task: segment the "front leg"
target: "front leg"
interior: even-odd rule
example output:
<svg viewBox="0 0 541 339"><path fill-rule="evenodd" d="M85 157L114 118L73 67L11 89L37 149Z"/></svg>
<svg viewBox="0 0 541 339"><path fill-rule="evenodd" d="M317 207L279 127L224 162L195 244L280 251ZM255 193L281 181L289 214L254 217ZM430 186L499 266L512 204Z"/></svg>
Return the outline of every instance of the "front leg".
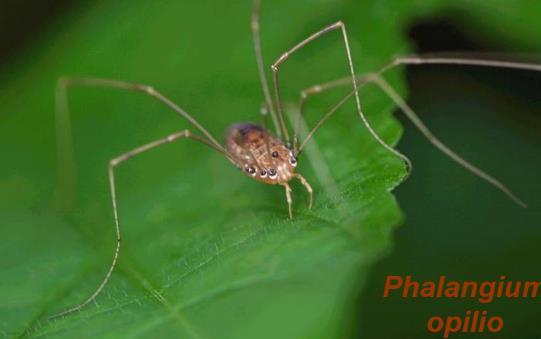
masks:
<svg viewBox="0 0 541 339"><path fill-rule="evenodd" d="M313 190L309 183L308 182L301 174L297 173L296 172L295 176L307 190L309 195L309 202L308 209L310 209L312 208L313 198Z"/></svg>
<svg viewBox="0 0 541 339"><path fill-rule="evenodd" d="M292 205L291 188L288 183L284 183L282 184L285 188L286 198L288 205L289 214L289 218L291 219L293 218L292 213Z"/></svg>

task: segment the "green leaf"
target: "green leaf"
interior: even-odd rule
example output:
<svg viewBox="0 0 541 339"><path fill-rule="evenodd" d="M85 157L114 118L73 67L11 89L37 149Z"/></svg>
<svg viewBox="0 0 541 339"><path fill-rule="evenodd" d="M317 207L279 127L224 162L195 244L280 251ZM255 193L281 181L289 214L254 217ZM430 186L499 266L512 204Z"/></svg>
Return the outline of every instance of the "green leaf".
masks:
<svg viewBox="0 0 541 339"><path fill-rule="evenodd" d="M2 125L2 134L14 142L7 159L14 165L1 186L9 197L2 215L7 227L2 227L3 251L10 254L2 259L1 316L4 333L57 336L167 336L205 338L254 338L333 337L353 331L356 297L370 265L388 249L390 232L402 218L391 192L404 175L403 164L369 137L350 102L319 131L298 167L316 189L314 210L307 210L307 195L301 185L294 182L294 220L289 221L283 187L258 184L239 172L218 153L187 140L168 145L125 162L116 172L123 243L119 263L109 284L95 302L76 314L48 321L49 316L85 299L102 280L114 249L113 224L106 167L110 158L144 143L190 126L162 105L144 95L111 90L86 88L70 90L71 119L79 182L71 208L55 209L54 112L53 92L55 80L62 75L92 75L152 84L192 114L219 139L230 123L247 120L258 121L262 96L254 59L249 20L251 4L171 3L156 5L117 1L72 9L46 36L42 45L32 49L12 75L7 92L2 95L2 111L10 113ZM405 47L398 30L372 15L377 5L282 3L264 3L261 24L264 53L267 63L312 32L341 18L347 23L358 71L376 69ZM349 74L339 32L321 39L286 63L282 71L283 94L288 102L295 102L302 88ZM394 145L402 132L398 123L391 118L392 104L375 88L363 92L363 107L379 133ZM313 125L348 89L340 89L309 102L308 125ZM326 167L330 172L326 184L318 181ZM321 162L311 161L319 155Z"/></svg>
<svg viewBox="0 0 541 339"><path fill-rule="evenodd" d="M72 337L76 335L117 337L150 335L204 338L302 337L323 338L351 332L356 298L370 264L387 250L391 230L402 218L391 192L404 174L403 165L371 139L349 103L319 131L306 156L300 158L299 168L316 190L314 210L307 210L307 196L302 185L294 184L294 220L289 221L282 187L262 185L237 172L220 154L186 140L137 157L118 167L117 180L123 243L119 264L103 293L82 311L60 319L46 320L50 315L85 299L104 275L114 247L113 224L106 170L109 159L141 144L190 126L157 102L141 94L89 88L70 90L71 117L79 182L71 209L55 210L54 112L53 91L55 80L62 75L92 75L152 84L192 114L219 138L230 123L247 120L258 121L262 97L253 54L249 21L251 4L171 3L155 5L122 1L76 7L44 37L43 44L32 49L4 81L10 85L2 95L2 111L8 114L1 127L3 135L13 143L3 144L12 167L2 181L2 191L9 193L2 216L7 225L0 231L4 239L2 264L1 311L3 333ZM405 49L399 31L370 14L376 5L331 4L327 2L284 4L263 3L262 38L266 63L314 31L341 18L347 22L356 64L360 72L382 66L391 55ZM321 39L286 63L281 74L285 100L297 101L299 89L346 75L348 70L339 33ZM364 108L379 133L390 143L396 143L402 129L391 117L392 104L374 88L363 93ZM310 126L347 90L342 89L311 101L307 115ZM324 166L329 169L331 187L336 184L336 191L328 190L318 181ZM313 163L310 157L319 154L323 162Z"/></svg>
<svg viewBox="0 0 541 339"><path fill-rule="evenodd" d="M0 295L0 333L7 335L122 337L139 336L213 338L323 338L347 336L354 330L356 299L371 264L389 250L391 232L402 218L391 192L404 175L403 164L371 139L350 102L319 131L298 168L316 189L314 210L308 211L303 186L294 184L294 219L289 221L283 188L262 185L237 172L223 157L200 145L185 141L165 146L124 163L116 172L123 243L119 264L104 292L81 312L59 319L47 320L48 316L85 299L101 281L114 250L113 223L107 179L107 162L124 151L190 126L154 100L143 95L103 89L76 89L69 91L78 179L73 202L59 210L56 189L53 85L60 75L91 75L150 84L172 98L219 138L231 122L260 119L258 112L263 99L256 70L249 22L251 5L247 0L233 4L208 1L149 3L120 0L73 7L2 75L0 135L6 140L0 144L5 164L1 181L0 212L2 245ZM411 14L410 2L341 2L301 0L264 2L261 27L264 53L267 64L296 43L322 27L340 19L347 23L355 65L359 73L376 70L397 54L408 51L402 31ZM286 63L281 74L284 97L294 103L301 88L347 75L348 70L341 38L338 33L324 37ZM364 112L382 138L394 146L401 135L401 127L391 116L393 105L378 89L369 87L361 91ZM338 90L311 101L307 114L310 126L347 90ZM387 79L404 95L400 71L393 71ZM330 179L322 182L327 168Z"/></svg>

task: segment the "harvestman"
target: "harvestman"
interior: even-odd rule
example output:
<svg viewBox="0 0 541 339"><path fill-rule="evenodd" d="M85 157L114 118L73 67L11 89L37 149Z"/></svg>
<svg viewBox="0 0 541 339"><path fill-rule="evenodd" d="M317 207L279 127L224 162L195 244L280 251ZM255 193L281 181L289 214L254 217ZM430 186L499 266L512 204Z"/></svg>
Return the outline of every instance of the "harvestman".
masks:
<svg viewBox="0 0 541 339"><path fill-rule="evenodd" d="M251 26L258 70L265 100L265 104L261 111L263 119L263 127L249 122L234 124L227 129L225 146L219 143L198 121L176 104L151 86L109 79L93 78L60 78L56 89L57 119L68 129L69 114L67 96L68 86L102 87L144 93L156 99L170 108L188 121L202 136L195 135L189 130L183 130L143 145L110 160L108 170L116 235L116 246L113 258L107 273L95 291L83 302L52 316L56 318L82 309L97 297L107 283L115 267L119 254L121 239L116 194L114 171L116 167L128 159L159 146L182 139L188 138L206 145L225 156L228 160L252 178L264 183L284 186L290 219L292 216L292 206L291 189L288 183L296 177L309 193L308 208L312 206L312 188L305 178L295 171L297 160L304 147L318 129L351 97L355 97L356 110L364 125L375 140L390 152L401 158L405 163L409 174L412 167L410 160L382 140L370 125L361 109L361 104L358 92L360 87L370 83L374 84L381 89L434 146L471 172L493 185L522 207L527 205L518 198L502 183L462 158L451 150L434 136L408 105L384 79L381 74L400 65L439 64L452 64L541 71L541 65L536 64L464 58L450 58L422 56L397 57L377 72L360 75L355 74L352 60L346 27L342 21L336 22L314 33L282 54L271 66L273 89L273 98L266 78L261 49L259 29L260 0L255 0L252 15ZM280 66L295 52L322 36L336 30L342 35L350 73L348 77L310 87L301 92L299 110L295 124L292 140L284 120L279 81ZM340 86L352 86L352 91L344 97L321 118L307 134L301 144L299 140L299 128L307 100L312 96ZM270 114L275 133L270 132L267 127L267 117Z"/></svg>

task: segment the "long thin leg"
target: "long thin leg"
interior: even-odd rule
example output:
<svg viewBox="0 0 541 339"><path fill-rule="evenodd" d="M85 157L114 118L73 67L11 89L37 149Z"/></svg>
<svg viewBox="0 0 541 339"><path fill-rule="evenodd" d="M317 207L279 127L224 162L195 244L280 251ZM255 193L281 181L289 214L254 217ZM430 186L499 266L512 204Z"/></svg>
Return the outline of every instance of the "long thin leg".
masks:
<svg viewBox="0 0 541 339"><path fill-rule="evenodd" d="M225 149L198 121L172 101L152 87L147 85L128 82L111 79L95 78L86 77L82 78L60 78L57 85L57 100L62 100L57 104L57 108L61 111L56 114L59 116L64 116L68 114L67 91L68 87L73 86L99 87L112 88L136 92L142 92L154 98L168 106L181 116L183 117L202 133L217 148L226 153Z"/></svg>
<svg viewBox="0 0 541 339"><path fill-rule="evenodd" d="M297 173L296 172L295 176L301 183L306 189L309 194L309 201L308 208L310 209L312 208L313 200L313 190L309 183L308 182L301 174Z"/></svg>
<svg viewBox="0 0 541 339"><path fill-rule="evenodd" d="M351 84L351 79L348 75L348 77L338 79L327 83L317 84L305 89L300 92L299 109L299 113L296 118L294 129L294 148L297 153L299 150L299 138L300 128L306 105L307 102L310 97L333 88L339 87ZM359 76L356 75L357 82L359 85Z"/></svg>
<svg viewBox="0 0 541 339"><path fill-rule="evenodd" d="M101 292L109 280L117 262L120 250L121 236L117 205L116 189L114 171L116 167L125 161L142 153L158 147L165 144L170 143L183 138L189 138L202 143L218 151L212 143L198 136L192 135L189 130L184 130L168 136L140 146L128 152L124 153L113 159L109 162L108 170L113 212L115 224L115 232L116 246L112 261L108 270L105 276L94 292L83 302L52 316L49 319L60 317L80 310L93 301Z"/></svg>
<svg viewBox="0 0 541 339"><path fill-rule="evenodd" d="M430 55L413 55L409 56L402 56L394 58L389 64L381 69L378 73L383 73L399 65L414 65L437 64L464 65L499 68L504 68L535 71L541 71L541 64L521 62L504 61L484 59L465 57L441 57Z"/></svg>
<svg viewBox="0 0 541 339"><path fill-rule="evenodd" d="M330 118L347 100L353 96L354 92L353 91L344 97L337 103L327 112L323 116L309 132L306 136L296 152L297 156L301 153L303 149L314 134L320 127L320 126ZM411 169L413 165L408 164L408 168ZM300 112L298 116L301 116ZM409 159L406 161L409 163Z"/></svg>
<svg viewBox="0 0 541 339"><path fill-rule="evenodd" d="M269 141L269 133L265 133L264 135L264 139L267 155L267 160L275 166L275 161L273 157L272 159L271 152ZM267 105L263 105L260 110L260 112L262 116L263 126L266 132L267 130L268 132L268 110L266 106Z"/></svg>
<svg viewBox="0 0 541 339"><path fill-rule="evenodd" d="M156 99L175 111L177 113L184 118L207 137L214 147L226 155L230 160L233 159L233 155L228 153L224 147L197 121L189 114L169 99L151 87L146 85L110 79L94 78L89 77L75 78L63 77L58 80L55 92L56 110L57 159L58 179L58 202L63 209L68 208L73 200L77 179L76 163L74 159L73 144L71 133L68 97L68 88L76 86L109 88L144 93Z"/></svg>
<svg viewBox="0 0 541 339"><path fill-rule="evenodd" d="M528 63L522 62L516 62L502 61L461 57L439 57L431 55L413 55L409 56L402 56L394 58L391 62L381 69L377 73L381 74L401 65L414 65L437 64L460 65L465 65L498 68L504 68L533 71L541 71L541 64ZM350 76L337 79L336 80L312 86L301 91L299 104L301 114L298 118L299 122L303 113L308 99L312 96L334 88L345 86L350 84ZM363 75L356 75L357 81L360 82ZM298 131L297 126L294 131Z"/></svg>
<svg viewBox="0 0 541 339"><path fill-rule="evenodd" d="M342 21L339 21L324 28L305 39L286 52L281 55L271 67L273 71L273 79L278 116L282 125L282 128L285 129L285 124L283 119L282 110L278 80L278 74L280 65L286 61L293 53L325 34L335 30L340 29L342 34L346 51L353 89L356 102L356 109L363 123L374 138L379 143L390 152L401 158L405 162L408 167L408 174L411 168L411 163L407 157L384 142L374 130L369 123L361 109L361 105L358 91L357 78L356 80L351 54L346 28ZM286 142L289 142L289 136L286 129L285 134Z"/></svg>
<svg viewBox="0 0 541 339"><path fill-rule="evenodd" d="M266 103L271 116L276 133L279 138L282 138L282 132L274 109L274 105L271 97L269 88L265 73L264 67L264 62L261 49L260 32L260 0L255 0L253 6L252 12L251 25L254 47L259 76Z"/></svg>
<svg viewBox="0 0 541 339"><path fill-rule="evenodd" d="M432 55L413 55L409 56L402 56L394 58L391 62L376 73L381 74L398 66L403 65L445 64L454 65L464 65L499 68L506 68L522 70L537 71L541 71L541 65L532 63L502 61L483 59L470 58L466 57L440 57ZM301 91L299 104L300 110L295 128L295 135L298 135L299 128L306 103L311 96L318 94L331 89L348 85L351 83L350 76L337 79L336 80L312 86ZM361 82L363 75L356 75L357 81ZM352 92L349 97L353 94Z"/></svg>
<svg viewBox="0 0 541 339"><path fill-rule="evenodd" d="M401 110L406 116L419 130L427 139L431 143L437 148L452 159L475 175L490 183L501 191L521 207L526 208L527 204L514 195L511 190L498 180L488 174L464 159L454 152L431 133L431 132L412 109L388 83L378 74L374 73L367 76L366 80L371 83L375 84L387 94Z"/></svg>
<svg viewBox="0 0 541 339"><path fill-rule="evenodd" d="M292 211L292 202L291 191L292 191L288 183L284 183L281 185L283 185L285 189L286 199L288 205L289 217L291 219L293 218Z"/></svg>
<svg viewBox="0 0 541 339"><path fill-rule="evenodd" d="M361 87L368 83L374 83L388 95L407 117L419 130L427 139L431 143L450 158L477 176L488 182L500 190L521 207L527 207L527 204L514 195L510 189L498 180L467 161L458 155L432 134L426 125L421 120L413 110L381 76L378 72L359 77ZM353 95L352 91L341 100L328 112L323 116L308 134L299 148L299 152L324 122L344 103ZM318 93L331 88L347 85L348 77L320 85L313 86L304 91L301 97L308 98L308 96Z"/></svg>

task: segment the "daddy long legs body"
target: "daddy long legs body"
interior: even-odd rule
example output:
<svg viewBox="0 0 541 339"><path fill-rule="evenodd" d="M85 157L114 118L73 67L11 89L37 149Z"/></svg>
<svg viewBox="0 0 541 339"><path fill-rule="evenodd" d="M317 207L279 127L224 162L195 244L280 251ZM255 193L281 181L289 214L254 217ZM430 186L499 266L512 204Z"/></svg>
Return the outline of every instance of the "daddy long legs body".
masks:
<svg viewBox="0 0 541 339"><path fill-rule="evenodd" d="M408 158L384 142L371 126L362 109L359 93L360 88L368 84L373 84L383 91L390 99L414 124L428 140L444 153L470 171L496 187L521 206L526 205L499 181L460 157L433 135L406 103L383 77L384 73L389 71L400 65L431 64L453 64L541 71L541 65L465 58L447 58L416 56L395 58L387 66L376 72L368 74L357 74L354 68L346 25L339 21L324 27L298 43L278 57L271 66L272 78L272 91L265 74L265 65L262 57L259 33L259 2L256 0L252 14L252 28L257 65L262 86L265 103L261 111L263 120L261 125L247 122L235 123L227 130L225 144L221 143L191 115L173 101L151 86L110 79L92 78L63 78L59 80L56 91L57 113L57 126L61 136L70 134L59 130L67 127L69 119L67 96L67 88L75 86L108 88L141 93L150 96L169 108L188 122L194 130L182 130L135 148L114 158L109 162L108 171L115 230L116 244L112 261L102 281L91 295L84 301L51 317L61 316L80 310L93 301L103 290L115 269L120 252L121 236L115 179L115 169L126 161L141 154L166 144L185 139L189 139L203 144L220 153L231 163L243 171L248 177L263 183L283 186L288 207L288 215L292 219L292 191L289 184L291 180L299 180L309 193L309 208L312 204L312 188L308 182L297 170L297 165L302 159L302 151L311 138L340 107L353 96L355 101L355 110L361 121L371 135L381 146L404 161L409 172L412 166ZM349 76L331 82L314 85L301 92L299 112L291 132L284 118L279 80L281 66L294 54L305 46L311 44L322 36L334 32L341 37ZM348 86L352 90L329 110L323 114L321 118L302 139L299 134L299 127L309 98L340 86ZM59 139L59 150L72 150L64 145L72 141ZM273 131L267 126L268 115Z"/></svg>
<svg viewBox="0 0 541 339"><path fill-rule="evenodd" d="M231 126L226 133L226 139L227 151L232 154L237 161L236 165L248 175L258 181L268 184L278 184L284 186L286 191L286 197L288 205L289 217L292 218L291 200L291 189L288 182L297 177L306 188L309 194L309 208L311 208L313 191L311 187L304 177L300 173L295 173L295 169L297 165L297 160L290 146L285 144L277 137L269 133L269 131L258 125L250 123L239 123Z"/></svg>

